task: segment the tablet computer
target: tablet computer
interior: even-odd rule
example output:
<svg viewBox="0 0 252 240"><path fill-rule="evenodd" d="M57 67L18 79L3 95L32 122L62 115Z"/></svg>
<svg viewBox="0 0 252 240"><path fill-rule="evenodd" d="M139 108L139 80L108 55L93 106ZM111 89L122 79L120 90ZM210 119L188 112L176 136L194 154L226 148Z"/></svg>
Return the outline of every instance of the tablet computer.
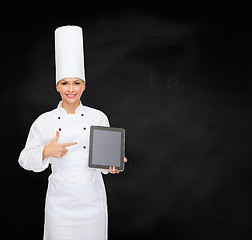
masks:
<svg viewBox="0 0 252 240"><path fill-rule="evenodd" d="M99 126L91 126L90 131L89 159L89 167L94 168L98 168L107 169L111 166L115 166L119 171L124 171L124 160L123 162L125 151L125 130L122 128L103 127Z"/></svg>

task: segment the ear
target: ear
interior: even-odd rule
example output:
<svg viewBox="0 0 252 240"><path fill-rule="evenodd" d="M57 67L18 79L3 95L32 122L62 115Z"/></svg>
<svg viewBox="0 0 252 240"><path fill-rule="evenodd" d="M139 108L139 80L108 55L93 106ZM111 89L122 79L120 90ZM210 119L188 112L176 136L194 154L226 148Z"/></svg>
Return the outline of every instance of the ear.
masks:
<svg viewBox="0 0 252 240"><path fill-rule="evenodd" d="M58 84L57 82L56 88L57 92L60 92L58 85Z"/></svg>
<svg viewBox="0 0 252 240"><path fill-rule="evenodd" d="M83 84L83 91L81 92L84 92L86 88L86 85L84 81Z"/></svg>

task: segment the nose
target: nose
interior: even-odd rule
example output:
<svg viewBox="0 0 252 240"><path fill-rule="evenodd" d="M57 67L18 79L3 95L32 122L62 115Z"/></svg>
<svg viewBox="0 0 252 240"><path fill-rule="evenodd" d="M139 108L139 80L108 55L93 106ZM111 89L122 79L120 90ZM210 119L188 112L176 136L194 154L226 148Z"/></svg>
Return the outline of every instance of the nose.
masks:
<svg viewBox="0 0 252 240"><path fill-rule="evenodd" d="M71 83L69 86L69 92L73 92L73 87Z"/></svg>

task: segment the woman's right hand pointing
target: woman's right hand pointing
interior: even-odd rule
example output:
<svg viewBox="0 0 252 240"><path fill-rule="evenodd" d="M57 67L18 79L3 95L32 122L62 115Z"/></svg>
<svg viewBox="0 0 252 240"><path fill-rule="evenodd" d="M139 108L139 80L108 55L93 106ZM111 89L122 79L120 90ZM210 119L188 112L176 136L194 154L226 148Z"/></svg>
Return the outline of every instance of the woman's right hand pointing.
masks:
<svg viewBox="0 0 252 240"><path fill-rule="evenodd" d="M77 143L78 142L66 143L60 143L59 144L58 139L60 135L58 131L56 132L56 136L52 139L50 143L44 147L43 152L43 156L42 160L43 160L48 157L52 157L59 158L66 154L69 151L65 148L69 146L76 145Z"/></svg>

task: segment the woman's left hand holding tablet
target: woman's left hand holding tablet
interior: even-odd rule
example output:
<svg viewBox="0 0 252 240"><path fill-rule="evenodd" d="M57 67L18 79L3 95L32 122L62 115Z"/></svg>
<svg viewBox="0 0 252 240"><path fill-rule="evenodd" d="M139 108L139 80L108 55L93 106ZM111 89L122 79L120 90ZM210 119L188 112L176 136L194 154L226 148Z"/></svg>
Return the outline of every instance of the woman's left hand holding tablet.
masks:
<svg viewBox="0 0 252 240"><path fill-rule="evenodd" d="M113 174L117 173L117 175L120 171L119 170L115 168L115 166L112 167L111 165L109 168L109 172ZM127 161L127 157L126 159L125 156L123 161L126 163Z"/></svg>

